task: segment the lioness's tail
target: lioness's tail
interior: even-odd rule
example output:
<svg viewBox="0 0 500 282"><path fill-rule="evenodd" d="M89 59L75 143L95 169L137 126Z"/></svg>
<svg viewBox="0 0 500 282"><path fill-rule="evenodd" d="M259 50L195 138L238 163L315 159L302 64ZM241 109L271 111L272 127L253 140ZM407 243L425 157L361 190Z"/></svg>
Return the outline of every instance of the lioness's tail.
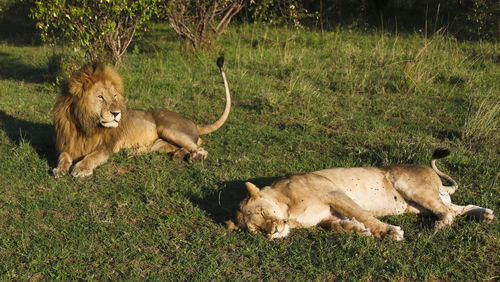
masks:
<svg viewBox="0 0 500 282"><path fill-rule="evenodd" d="M219 57L217 60L217 64L220 70L224 83L226 103L224 111L220 118L215 122L213 124L207 125L202 126L198 125L198 130L200 135L207 134L217 130L218 129L225 123L229 114L231 105L231 99L227 80L223 68L224 61L224 57Z"/></svg>
<svg viewBox="0 0 500 282"><path fill-rule="evenodd" d="M440 159L445 157L449 155L451 151L444 149L436 149L433 154L431 158L431 166L434 171L441 177L447 180L451 185L452 186L446 186L442 185L443 187L450 195L454 193L458 187L457 183L448 175L445 174L438 169L435 164L436 159Z"/></svg>

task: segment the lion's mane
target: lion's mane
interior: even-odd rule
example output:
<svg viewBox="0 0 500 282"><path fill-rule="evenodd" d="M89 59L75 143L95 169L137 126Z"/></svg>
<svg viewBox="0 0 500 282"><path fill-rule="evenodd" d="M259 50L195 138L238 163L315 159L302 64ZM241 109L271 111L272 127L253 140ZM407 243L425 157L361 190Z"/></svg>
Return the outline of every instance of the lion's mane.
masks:
<svg viewBox="0 0 500 282"><path fill-rule="evenodd" d="M119 139L126 125L126 105L123 96L123 82L121 76L113 69L102 64L87 64L72 76L68 81L57 101L53 109L54 121L54 126L56 134L56 148L59 153L66 152L70 154L71 158L75 160L82 157L98 148L104 146L108 149L114 151L114 147ZM95 109L100 106L88 98L90 90L96 83L110 81L118 94L118 101L123 117L117 128L105 128L99 125L99 116Z"/></svg>

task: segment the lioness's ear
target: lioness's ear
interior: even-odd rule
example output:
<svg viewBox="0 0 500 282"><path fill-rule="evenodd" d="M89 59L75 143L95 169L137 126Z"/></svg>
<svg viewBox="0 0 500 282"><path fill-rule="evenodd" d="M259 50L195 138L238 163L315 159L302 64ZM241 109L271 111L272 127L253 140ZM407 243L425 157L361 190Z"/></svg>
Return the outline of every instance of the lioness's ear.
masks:
<svg viewBox="0 0 500 282"><path fill-rule="evenodd" d="M248 191L250 195L250 197L258 197L260 191L258 187L253 184L249 182L246 182L245 184Z"/></svg>

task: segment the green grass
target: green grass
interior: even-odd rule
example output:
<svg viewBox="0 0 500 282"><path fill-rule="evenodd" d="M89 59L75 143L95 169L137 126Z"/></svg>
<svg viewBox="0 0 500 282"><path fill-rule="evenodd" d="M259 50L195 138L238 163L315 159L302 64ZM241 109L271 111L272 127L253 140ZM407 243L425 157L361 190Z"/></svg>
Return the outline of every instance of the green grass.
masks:
<svg viewBox="0 0 500 282"><path fill-rule="evenodd" d="M464 128L472 132L477 113L485 109L482 96L498 109L500 86L499 44L459 42L444 35L426 39L418 35L393 36L343 29L322 33L248 25L234 26L220 38L217 54L186 54L181 50L173 32L165 26L158 25L142 39L134 43L119 70L124 78L129 107L142 109L157 108L178 111L199 123L211 123L221 114L224 105L223 86L215 62L217 55L224 54L233 103L229 119L221 129L203 138L210 157L202 163L190 164L174 161L164 154L132 154L126 151L114 155L88 179L65 177L55 180L49 173L56 161L50 111L59 92L47 70L50 47L14 44L24 40L0 41L0 276L7 280L46 279L155 279L322 280L495 280L499 274L499 223L487 224L460 217L451 228L435 232L431 229L435 217L410 215L383 218L386 222L399 225L405 230L406 241L394 242L329 232L319 228L293 230L288 238L271 241L262 236L241 232L228 232L223 222L232 218L237 203L245 196L244 181L250 180L261 186L284 174L340 166L386 165L400 163L428 164L433 148L448 147L453 154L439 163L439 167L454 177L461 186L452 199L459 204L477 204L499 211L499 131L483 131L480 139L462 139ZM498 112L488 114L487 122L498 121Z"/></svg>

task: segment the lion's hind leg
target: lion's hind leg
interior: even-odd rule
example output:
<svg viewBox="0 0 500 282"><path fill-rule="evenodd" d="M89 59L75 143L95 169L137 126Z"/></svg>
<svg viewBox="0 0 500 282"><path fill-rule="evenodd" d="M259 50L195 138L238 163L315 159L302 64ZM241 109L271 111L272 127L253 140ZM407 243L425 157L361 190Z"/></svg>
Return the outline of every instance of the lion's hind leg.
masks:
<svg viewBox="0 0 500 282"><path fill-rule="evenodd" d="M185 159L189 162L202 161L206 159L208 155L208 152L202 148L198 146L197 142L197 138L188 135L181 132L172 132L168 130L164 130L159 132L160 137L163 138L168 142L165 143L172 143L179 147L180 147L174 154L174 159Z"/></svg>
<svg viewBox="0 0 500 282"><path fill-rule="evenodd" d="M150 151L155 152L164 152L168 153L175 152L180 148L162 139L157 139L153 144L151 147Z"/></svg>
<svg viewBox="0 0 500 282"><path fill-rule="evenodd" d="M173 112L153 111L153 115L156 121L157 127L157 132L160 138L180 148L174 155L174 159L185 159L189 162L202 161L208 156L208 152L199 146L199 134L197 126L191 121Z"/></svg>

